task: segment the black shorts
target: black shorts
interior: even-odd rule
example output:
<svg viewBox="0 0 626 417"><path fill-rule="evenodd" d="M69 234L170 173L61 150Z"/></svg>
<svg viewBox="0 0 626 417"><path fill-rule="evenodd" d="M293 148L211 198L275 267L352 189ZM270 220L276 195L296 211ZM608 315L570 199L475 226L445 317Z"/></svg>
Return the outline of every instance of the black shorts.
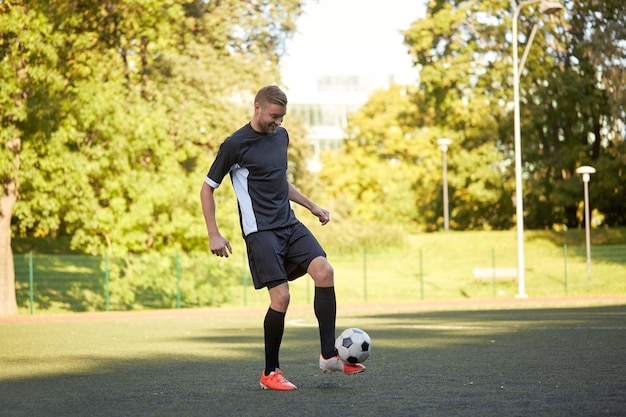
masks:
<svg viewBox="0 0 626 417"><path fill-rule="evenodd" d="M255 232L245 237L250 270L255 288L260 289L264 287L272 288L282 283L293 280L305 274L310 263L316 258L322 256L326 258L326 254L315 237L301 222L292 226L266 231Z"/></svg>

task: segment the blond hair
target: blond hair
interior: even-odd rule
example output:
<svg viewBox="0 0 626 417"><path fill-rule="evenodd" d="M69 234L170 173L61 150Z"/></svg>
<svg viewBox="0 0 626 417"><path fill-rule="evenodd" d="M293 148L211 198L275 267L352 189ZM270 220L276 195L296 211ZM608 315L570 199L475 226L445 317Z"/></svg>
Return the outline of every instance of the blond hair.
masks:
<svg viewBox="0 0 626 417"><path fill-rule="evenodd" d="M270 85L262 88L258 91L255 97L255 103L263 104L267 103L280 105L286 107L287 105L287 96L279 87L274 85Z"/></svg>

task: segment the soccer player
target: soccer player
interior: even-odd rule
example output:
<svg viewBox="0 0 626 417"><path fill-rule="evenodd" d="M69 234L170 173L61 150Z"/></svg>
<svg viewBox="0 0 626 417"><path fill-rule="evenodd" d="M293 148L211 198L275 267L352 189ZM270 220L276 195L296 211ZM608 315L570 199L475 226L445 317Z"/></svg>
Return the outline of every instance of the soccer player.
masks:
<svg viewBox="0 0 626 417"><path fill-rule="evenodd" d="M288 131L281 126L287 107L287 96L276 86L266 86L259 90L254 100L254 112L251 121L235 132L223 142L202 186L201 201L212 254L226 258L233 252L229 241L220 234L216 219L214 192L229 173L237 197L241 228L247 249L249 265L255 289L268 288L270 304L264 319L265 367L260 379L261 388L277 390L293 390L298 389L280 372L279 353L285 326L285 317L290 300L289 281L308 273L315 283L314 310L318 322L321 350L319 365L324 373L338 371L353 375L366 369L362 364L343 363L334 347L335 336L336 304L333 269L326 258L326 254L314 236L296 217L290 205L292 201L308 209L324 226L330 220L328 211L318 206L298 191L287 179L287 150L289 143Z"/></svg>

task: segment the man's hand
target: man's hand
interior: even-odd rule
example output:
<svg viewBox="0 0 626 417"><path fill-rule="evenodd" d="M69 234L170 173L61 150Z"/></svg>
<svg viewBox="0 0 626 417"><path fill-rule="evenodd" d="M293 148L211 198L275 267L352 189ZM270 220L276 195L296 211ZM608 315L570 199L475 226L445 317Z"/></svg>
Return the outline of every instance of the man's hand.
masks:
<svg viewBox="0 0 626 417"><path fill-rule="evenodd" d="M311 211L311 213L317 217L322 225L323 225L327 224L330 220L330 214L328 210L323 209L316 205Z"/></svg>
<svg viewBox="0 0 626 417"><path fill-rule="evenodd" d="M228 240L224 238L220 235L216 235L214 236L210 236L210 249L213 254L220 257L228 257L230 252L232 255L232 248Z"/></svg>
<svg viewBox="0 0 626 417"><path fill-rule="evenodd" d="M329 211L321 208L314 203L303 195L297 190L293 184L289 183L289 199L294 202L310 210L311 213L317 217L322 225L324 225L328 223L330 219L330 215Z"/></svg>

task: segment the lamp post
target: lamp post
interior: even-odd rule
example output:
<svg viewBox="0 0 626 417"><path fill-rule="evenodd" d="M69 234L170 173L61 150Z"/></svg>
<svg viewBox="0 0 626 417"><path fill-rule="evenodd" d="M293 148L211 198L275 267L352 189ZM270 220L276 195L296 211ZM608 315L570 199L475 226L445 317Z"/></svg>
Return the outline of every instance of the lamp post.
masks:
<svg viewBox="0 0 626 417"><path fill-rule="evenodd" d="M447 153L448 147L452 142L452 140L448 138L441 138L437 140L437 143L440 147L442 151L443 169L443 201L444 223L444 230L447 231L449 230L449 211L448 192L447 169Z"/></svg>
<svg viewBox="0 0 626 417"><path fill-rule="evenodd" d="M590 166L582 166L576 169L576 173L581 175L584 185L584 200L585 218L586 240L587 269L587 274L588 282L591 278L591 266L590 243L590 222L589 203L588 184L590 180L590 174L594 174L596 171L596 169Z"/></svg>
<svg viewBox="0 0 626 417"><path fill-rule="evenodd" d="M517 245L518 255L518 298L526 298L525 285L524 244L523 194L522 189L522 161L521 138L520 107L519 88L520 74L523 69L526 57L535 35L536 29L536 25L534 26L525 48L521 64L519 63L518 52L518 20L521 9L529 4L540 3L539 11L544 14L551 14L563 9L562 4L554 1L534 0L527 0L518 4L514 11L512 19L513 61L514 111L514 138L515 160L515 182L516 192L515 196L516 212Z"/></svg>

